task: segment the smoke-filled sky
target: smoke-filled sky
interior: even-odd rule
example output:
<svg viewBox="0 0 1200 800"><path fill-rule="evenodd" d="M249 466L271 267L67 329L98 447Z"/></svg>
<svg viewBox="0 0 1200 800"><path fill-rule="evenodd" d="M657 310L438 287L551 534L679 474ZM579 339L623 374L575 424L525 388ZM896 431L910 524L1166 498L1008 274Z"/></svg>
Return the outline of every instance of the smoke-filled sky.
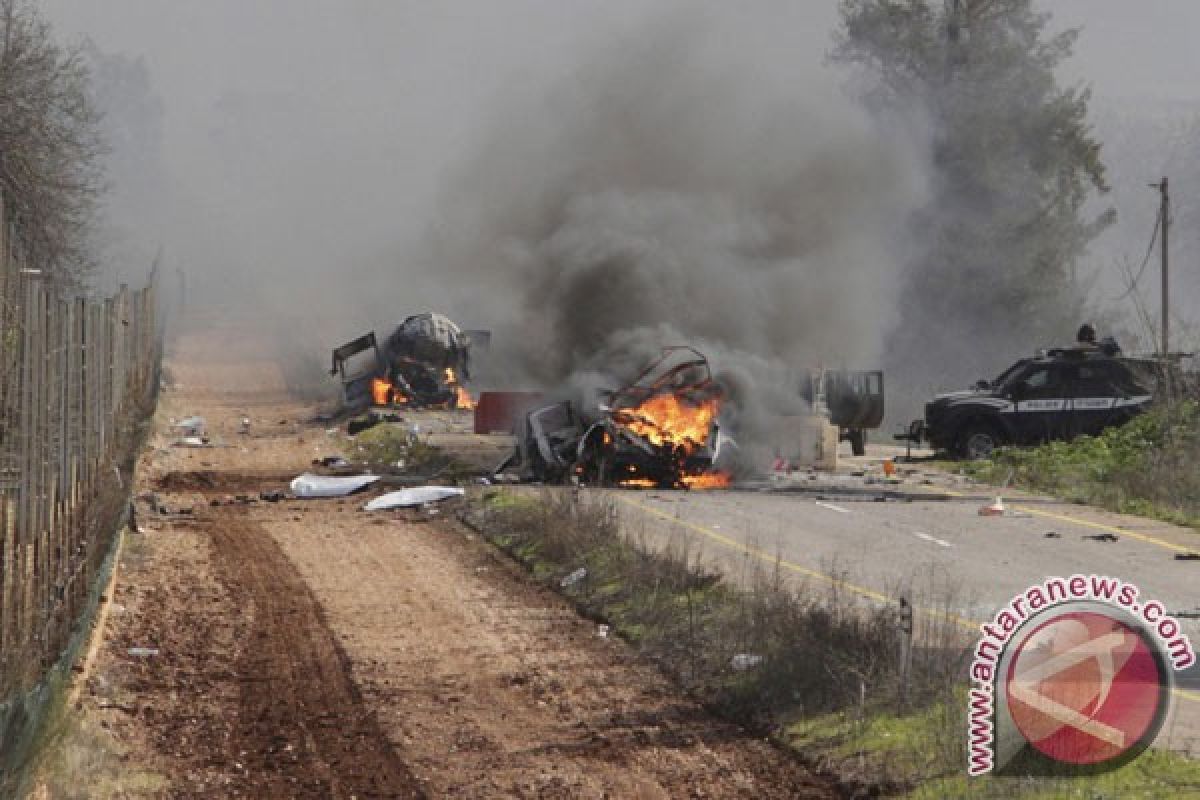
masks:
<svg viewBox="0 0 1200 800"><path fill-rule="evenodd" d="M842 77L824 63L837 17L836 1L759 0L749 3L527 0L430 3L353 0L42 0L41 7L64 39L91 38L102 52L144 58L153 90L163 102L161 157L148 152L145 171L162 173L149 197L121 196L124 174L113 175L118 205L146 220L128 253L151 254L161 245L167 267L185 269L197 297L251 298L266 313L312 334L314 347L437 305L470 327L491 326L530 336L549 333L570 348L591 328L575 326L568 304L591 292L587 270L623 258L655 265L652 280L628 271L633 287L670 294L665 282L699 272L714 279L674 300L630 304L640 326L653 320L731 351L771 357L869 362L894 315L887 232L923 200L918 132L872 130L841 91ZM1190 36L1200 25L1200 5L1188 0L1054 0L1052 28L1085 28L1063 79L1093 84L1097 117L1135 97L1177 109L1200 108ZM1146 198L1120 184L1109 202L1140 225ZM1140 226L1102 242L1107 254L1134 250ZM1113 175L1136 187L1153 156ZM136 281L141 266L121 264L114 274ZM781 347L772 329L807 345ZM564 280L564 264L580 281Z"/></svg>

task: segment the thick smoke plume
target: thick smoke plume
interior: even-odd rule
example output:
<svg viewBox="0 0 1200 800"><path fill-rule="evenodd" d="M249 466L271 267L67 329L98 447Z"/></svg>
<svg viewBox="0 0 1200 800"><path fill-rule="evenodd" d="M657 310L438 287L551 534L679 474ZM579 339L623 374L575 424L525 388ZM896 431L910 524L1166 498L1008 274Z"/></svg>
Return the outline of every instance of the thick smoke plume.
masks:
<svg viewBox="0 0 1200 800"><path fill-rule="evenodd" d="M731 48L716 28L661 26L599 54L542 101L511 106L445 197L443 218L427 255L432 279L468 288L450 301L470 324L492 326L498 359L542 385L557 386L597 372L625 380L663 345L692 344L708 354L735 399L734 412L757 419L800 410L795 379L801 370L820 365L875 368L895 317L899 256L895 247L908 217L924 200L922 148L913 137L878 129L837 90L791 73L785 47L777 58Z"/></svg>

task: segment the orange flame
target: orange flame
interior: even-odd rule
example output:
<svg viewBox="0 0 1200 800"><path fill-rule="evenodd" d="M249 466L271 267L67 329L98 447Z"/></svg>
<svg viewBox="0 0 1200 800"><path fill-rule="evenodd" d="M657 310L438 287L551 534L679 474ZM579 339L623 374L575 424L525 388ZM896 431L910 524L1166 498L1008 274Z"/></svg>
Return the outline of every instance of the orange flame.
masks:
<svg viewBox="0 0 1200 800"><path fill-rule="evenodd" d="M380 378L373 378L371 382L371 391L373 403L379 406L388 405L390 401L390 396L392 392L392 385L387 380Z"/></svg>
<svg viewBox="0 0 1200 800"><path fill-rule="evenodd" d="M467 390L461 386L456 373L453 368L445 368L444 373L444 378L447 385L454 389L456 396L456 401L455 406L459 409L470 410L475 408L475 401Z"/></svg>
<svg viewBox="0 0 1200 800"><path fill-rule="evenodd" d="M698 490L727 488L732 484L731 476L727 473L721 472L684 476L683 482L689 489Z"/></svg>
<svg viewBox="0 0 1200 800"><path fill-rule="evenodd" d="M695 404L673 394L658 394L649 398L636 407L616 410L613 415L615 420L631 431L657 446L668 444L682 446L687 453L706 443L719 410L719 400L713 396Z"/></svg>
<svg viewBox="0 0 1200 800"><path fill-rule="evenodd" d="M374 405L381 406L395 405L408 405L409 399L403 392L396 389L394 385L385 378L372 378L371 385L371 394Z"/></svg>

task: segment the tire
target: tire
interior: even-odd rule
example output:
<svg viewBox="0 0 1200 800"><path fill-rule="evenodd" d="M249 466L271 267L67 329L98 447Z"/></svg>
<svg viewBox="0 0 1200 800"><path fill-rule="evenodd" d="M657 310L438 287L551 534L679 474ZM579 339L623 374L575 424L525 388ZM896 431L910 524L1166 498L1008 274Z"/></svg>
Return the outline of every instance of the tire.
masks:
<svg viewBox="0 0 1200 800"><path fill-rule="evenodd" d="M994 451L1005 443L1003 437L994 425L984 422L974 422L966 424L959 437L959 453L968 460L981 460L990 458Z"/></svg>
<svg viewBox="0 0 1200 800"><path fill-rule="evenodd" d="M852 452L854 456L864 456L866 451L866 445L867 435L865 430L861 429L851 429L848 436L851 446Z"/></svg>

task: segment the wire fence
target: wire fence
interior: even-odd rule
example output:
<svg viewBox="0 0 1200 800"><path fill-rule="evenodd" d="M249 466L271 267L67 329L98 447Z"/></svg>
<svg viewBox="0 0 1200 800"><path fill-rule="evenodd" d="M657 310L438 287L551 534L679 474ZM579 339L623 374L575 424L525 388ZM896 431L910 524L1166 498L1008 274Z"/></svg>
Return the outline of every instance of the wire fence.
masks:
<svg viewBox="0 0 1200 800"><path fill-rule="evenodd" d="M140 428L153 406L159 363L159 338L156 325L156 278L152 272L147 287L133 292L125 287L106 299L63 296L24 261L18 234L0 199L0 387L0 711L31 690L61 656L76 629L125 509ZM0 718L0 757L6 732Z"/></svg>

